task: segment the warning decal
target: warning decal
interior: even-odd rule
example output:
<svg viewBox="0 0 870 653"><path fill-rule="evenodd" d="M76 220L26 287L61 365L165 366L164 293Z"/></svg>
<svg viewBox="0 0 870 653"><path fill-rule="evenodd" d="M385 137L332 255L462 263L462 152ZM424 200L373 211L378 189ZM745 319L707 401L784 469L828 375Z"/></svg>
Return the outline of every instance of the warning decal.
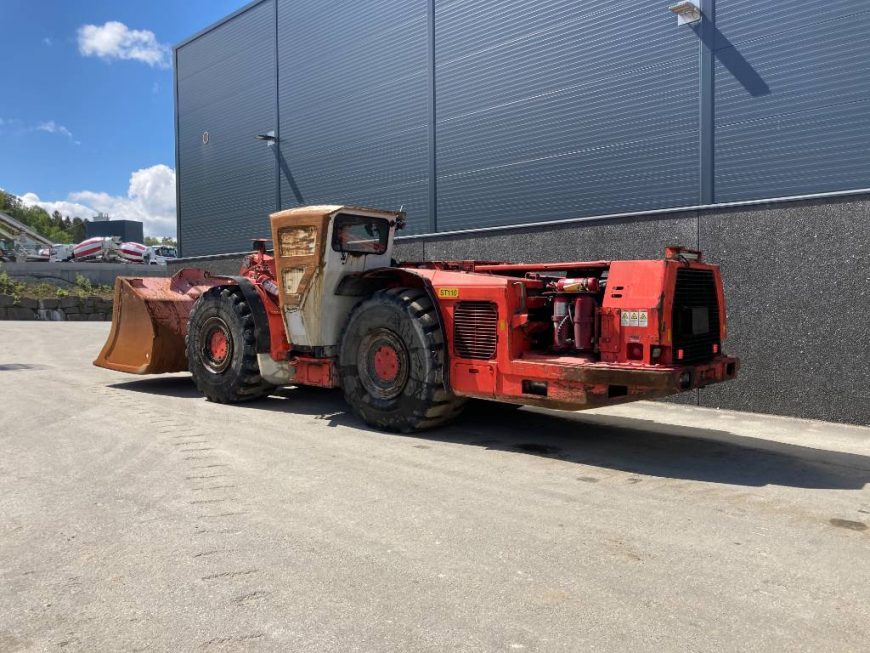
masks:
<svg viewBox="0 0 870 653"><path fill-rule="evenodd" d="M620 321L622 327L648 327L649 321L648 310L622 310Z"/></svg>

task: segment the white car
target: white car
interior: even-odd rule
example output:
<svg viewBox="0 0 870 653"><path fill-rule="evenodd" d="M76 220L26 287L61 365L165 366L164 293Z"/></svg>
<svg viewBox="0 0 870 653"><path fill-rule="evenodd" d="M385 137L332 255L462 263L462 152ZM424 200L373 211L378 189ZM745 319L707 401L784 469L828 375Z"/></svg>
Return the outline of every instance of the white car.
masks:
<svg viewBox="0 0 870 653"><path fill-rule="evenodd" d="M73 248L73 244L53 244L49 251L49 262L65 262L73 260L74 256Z"/></svg>
<svg viewBox="0 0 870 653"><path fill-rule="evenodd" d="M146 259L150 264L157 265L165 265L170 261L177 259L178 257L176 248L171 246L150 246L146 255Z"/></svg>

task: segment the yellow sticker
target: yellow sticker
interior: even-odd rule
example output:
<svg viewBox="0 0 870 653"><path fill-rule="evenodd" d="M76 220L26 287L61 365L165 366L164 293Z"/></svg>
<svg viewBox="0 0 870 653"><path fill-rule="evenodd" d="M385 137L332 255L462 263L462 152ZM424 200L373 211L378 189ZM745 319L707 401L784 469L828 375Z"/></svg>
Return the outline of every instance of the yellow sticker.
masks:
<svg viewBox="0 0 870 653"><path fill-rule="evenodd" d="M454 299L459 297L459 288L453 287L443 287L438 289L438 298L449 298Z"/></svg>

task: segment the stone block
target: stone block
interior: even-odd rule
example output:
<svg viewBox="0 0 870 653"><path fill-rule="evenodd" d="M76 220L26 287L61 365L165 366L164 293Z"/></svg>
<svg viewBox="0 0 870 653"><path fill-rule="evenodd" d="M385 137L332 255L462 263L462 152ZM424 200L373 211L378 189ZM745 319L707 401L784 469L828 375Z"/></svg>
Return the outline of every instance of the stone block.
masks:
<svg viewBox="0 0 870 653"><path fill-rule="evenodd" d="M17 306L17 307L6 308L7 314L7 319L16 320L37 320L37 315L33 309Z"/></svg>
<svg viewBox="0 0 870 653"><path fill-rule="evenodd" d="M48 298L44 299L39 299L39 309L57 309L59 306L59 299L55 298Z"/></svg>
<svg viewBox="0 0 870 653"><path fill-rule="evenodd" d="M39 303L37 299L24 297L19 300L18 306L32 310L35 310L39 308Z"/></svg>
<svg viewBox="0 0 870 653"><path fill-rule="evenodd" d="M38 309L38 319L45 321L64 321L65 317L64 313L59 309Z"/></svg>
<svg viewBox="0 0 870 653"><path fill-rule="evenodd" d="M0 307L10 307L14 305L14 298L9 295L0 295Z"/></svg>
<svg viewBox="0 0 870 653"><path fill-rule="evenodd" d="M63 297L59 299L59 308L66 309L74 307L78 307L80 302L79 298L75 297Z"/></svg>

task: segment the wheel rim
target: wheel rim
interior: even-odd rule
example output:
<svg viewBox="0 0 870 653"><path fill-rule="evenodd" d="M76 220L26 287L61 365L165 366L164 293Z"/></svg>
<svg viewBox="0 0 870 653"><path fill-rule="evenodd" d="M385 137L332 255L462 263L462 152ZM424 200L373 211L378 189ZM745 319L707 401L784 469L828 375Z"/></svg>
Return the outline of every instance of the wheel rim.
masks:
<svg viewBox="0 0 870 653"><path fill-rule="evenodd" d="M401 394L407 383L409 375L409 358L407 349L399 336L389 329L381 328L372 330L362 339L358 352L358 370L361 383L370 394L381 399L392 399Z"/></svg>
<svg viewBox="0 0 870 653"><path fill-rule="evenodd" d="M221 317L211 317L203 324L201 343L201 356L204 366L213 373L218 374L226 370L232 360L233 350L233 342L228 325Z"/></svg>

